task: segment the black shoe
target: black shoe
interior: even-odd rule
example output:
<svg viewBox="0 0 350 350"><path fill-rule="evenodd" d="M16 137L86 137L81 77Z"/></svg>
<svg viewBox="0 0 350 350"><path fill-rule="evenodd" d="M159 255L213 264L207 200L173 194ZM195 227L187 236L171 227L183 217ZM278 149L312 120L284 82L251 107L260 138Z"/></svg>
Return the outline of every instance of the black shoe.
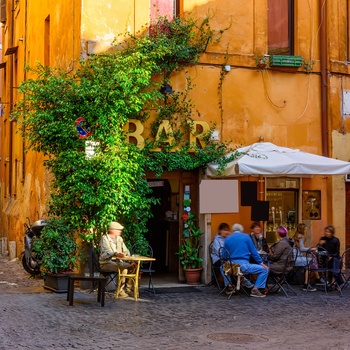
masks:
<svg viewBox="0 0 350 350"><path fill-rule="evenodd" d="M325 284L325 280L322 278L318 279L316 279L315 285L324 285Z"/></svg>
<svg viewBox="0 0 350 350"><path fill-rule="evenodd" d="M314 288L310 285L304 284L303 286L303 290L311 292L316 292L317 290L318 289Z"/></svg>

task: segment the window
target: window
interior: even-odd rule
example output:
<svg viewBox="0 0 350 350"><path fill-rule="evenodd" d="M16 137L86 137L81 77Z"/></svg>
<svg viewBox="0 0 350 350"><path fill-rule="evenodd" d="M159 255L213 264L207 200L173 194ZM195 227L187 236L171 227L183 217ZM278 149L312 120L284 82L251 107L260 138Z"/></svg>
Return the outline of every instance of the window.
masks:
<svg viewBox="0 0 350 350"><path fill-rule="evenodd" d="M268 0L268 53L276 55L294 55L294 0Z"/></svg>
<svg viewBox="0 0 350 350"><path fill-rule="evenodd" d="M173 0L169 1L159 0L151 0L151 4L150 15L151 20L155 20L157 17L161 16L168 17L170 20L174 17L179 15L181 10L181 0Z"/></svg>

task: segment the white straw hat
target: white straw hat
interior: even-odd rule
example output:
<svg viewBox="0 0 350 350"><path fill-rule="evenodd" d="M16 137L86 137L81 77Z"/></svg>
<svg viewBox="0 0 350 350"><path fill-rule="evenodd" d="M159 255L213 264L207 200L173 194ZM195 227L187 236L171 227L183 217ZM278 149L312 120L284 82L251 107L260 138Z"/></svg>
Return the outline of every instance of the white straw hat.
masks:
<svg viewBox="0 0 350 350"><path fill-rule="evenodd" d="M118 222L114 222L112 221L109 226L109 230L122 230L125 228Z"/></svg>

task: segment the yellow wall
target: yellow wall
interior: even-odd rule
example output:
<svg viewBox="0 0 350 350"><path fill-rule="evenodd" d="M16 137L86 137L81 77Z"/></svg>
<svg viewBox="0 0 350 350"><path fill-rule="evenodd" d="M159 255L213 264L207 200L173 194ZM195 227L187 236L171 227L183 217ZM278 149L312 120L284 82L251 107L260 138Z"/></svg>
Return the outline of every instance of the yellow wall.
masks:
<svg viewBox="0 0 350 350"><path fill-rule="evenodd" d="M149 0L140 0L136 1L124 0L102 0L98 1L92 0L82 0L81 19L81 46L83 57L87 54L94 54L107 51L111 49L111 43L116 39L116 43L120 42L126 32L135 34L143 28L146 28L149 23Z"/></svg>

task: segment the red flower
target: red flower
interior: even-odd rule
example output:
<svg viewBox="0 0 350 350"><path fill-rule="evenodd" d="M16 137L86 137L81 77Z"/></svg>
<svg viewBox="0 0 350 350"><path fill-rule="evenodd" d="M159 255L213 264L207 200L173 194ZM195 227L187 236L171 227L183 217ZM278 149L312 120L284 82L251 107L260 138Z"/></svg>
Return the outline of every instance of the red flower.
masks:
<svg viewBox="0 0 350 350"><path fill-rule="evenodd" d="M183 214L182 217L183 221L187 221L189 218L188 214Z"/></svg>

